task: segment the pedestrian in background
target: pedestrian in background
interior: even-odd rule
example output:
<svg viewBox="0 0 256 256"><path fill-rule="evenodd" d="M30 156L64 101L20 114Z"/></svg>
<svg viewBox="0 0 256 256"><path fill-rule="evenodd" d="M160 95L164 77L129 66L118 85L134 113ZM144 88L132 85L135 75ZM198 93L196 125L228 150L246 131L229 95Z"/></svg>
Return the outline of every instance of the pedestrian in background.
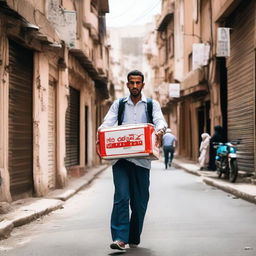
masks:
<svg viewBox="0 0 256 256"><path fill-rule="evenodd" d="M109 246L113 249L124 250L126 245L128 243L131 248L137 247L140 242L140 238L149 198L149 182L151 164L151 160L137 157L137 158L120 159L112 162L113 179L115 189L113 207L111 218L111 232L113 241ZM147 98L141 92L144 86L144 75L139 71L135 70L128 73L127 78L127 84L130 94L124 101L125 103L122 115L123 118L121 123L119 123L119 112L120 100L118 99L112 104L100 128L109 127L114 127L118 120L119 125L124 124L132 124L149 123L151 118L155 127L157 138L157 144L160 144L163 135L167 125L162 113L160 105L157 101L152 100L152 115L149 119L149 111L147 111ZM129 210L129 209L131 209L131 216Z"/></svg>
<svg viewBox="0 0 256 256"><path fill-rule="evenodd" d="M169 167L171 167L172 162L175 150L175 148L177 145L177 141L176 137L172 134L172 130L169 128L167 128L162 140L162 143L164 154L165 169L167 169L169 164Z"/></svg>
<svg viewBox="0 0 256 256"><path fill-rule="evenodd" d="M208 170L210 170L215 171L216 169L215 161L216 153L216 149L214 147L214 143L216 143L223 142L222 129L222 127L218 125L214 127L214 133L210 140L209 160Z"/></svg>
<svg viewBox="0 0 256 256"><path fill-rule="evenodd" d="M203 133L201 136L202 140L201 142L199 152L200 150L200 154L198 159L200 167L200 170L207 168L209 161L209 154L210 140L211 136L207 133Z"/></svg>

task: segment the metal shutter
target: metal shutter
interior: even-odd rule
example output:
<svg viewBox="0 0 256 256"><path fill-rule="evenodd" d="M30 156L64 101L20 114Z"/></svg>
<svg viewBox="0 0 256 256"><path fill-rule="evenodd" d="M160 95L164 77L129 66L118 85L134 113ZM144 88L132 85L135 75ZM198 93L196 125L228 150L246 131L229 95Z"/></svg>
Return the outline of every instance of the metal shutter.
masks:
<svg viewBox="0 0 256 256"><path fill-rule="evenodd" d="M242 140L241 145L238 146L238 161L239 169L249 172L254 172L254 125L255 120L254 111L254 91L255 82L254 78L255 58L254 40L255 32L255 1L246 1L240 5L230 19L228 26L232 27L231 34L231 57L229 58L227 67L228 69L228 138L229 140L241 138Z"/></svg>
<svg viewBox="0 0 256 256"><path fill-rule="evenodd" d="M50 81L49 80L49 84L48 105L48 186L50 189L55 188L56 180L56 141L55 137L56 131L56 119L55 121L56 113L56 98L55 87L56 89L54 82Z"/></svg>
<svg viewBox="0 0 256 256"><path fill-rule="evenodd" d="M33 190L33 136L32 113L32 97L33 75L33 52L26 49L11 41L9 43L9 60L10 64L9 83L9 162L10 184L10 189L12 196L19 195L23 193L31 193Z"/></svg>
<svg viewBox="0 0 256 256"><path fill-rule="evenodd" d="M89 110L88 106L85 106L85 165L89 164L88 163L88 145L89 145L88 140L89 124L88 126L89 118L88 120L89 114Z"/></svg>
<svg viewBox="0 0 256 256"><path fill-rule="evenodd" d="M66 167L70 167L72 166L79 165L80 161L80 92L74 88L70 87L69 89L70 93L68 103L68 108L66 114L66 154L65 163Z"/></svg>

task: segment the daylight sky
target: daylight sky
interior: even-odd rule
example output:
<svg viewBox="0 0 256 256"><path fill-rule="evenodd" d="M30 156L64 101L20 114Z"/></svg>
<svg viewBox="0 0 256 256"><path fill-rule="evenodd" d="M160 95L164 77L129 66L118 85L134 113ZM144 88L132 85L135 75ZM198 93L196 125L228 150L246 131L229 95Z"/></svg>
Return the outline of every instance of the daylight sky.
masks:
<svg viewBox="0 0 256 256"><path fill-rule="evenodd" d="M147 23L152 21L155 14L160 13L161 5L161 0L109 0L109 6L110 12L106 16L107 26L112 27L121 27L131 25L139 25Z"/></svg>

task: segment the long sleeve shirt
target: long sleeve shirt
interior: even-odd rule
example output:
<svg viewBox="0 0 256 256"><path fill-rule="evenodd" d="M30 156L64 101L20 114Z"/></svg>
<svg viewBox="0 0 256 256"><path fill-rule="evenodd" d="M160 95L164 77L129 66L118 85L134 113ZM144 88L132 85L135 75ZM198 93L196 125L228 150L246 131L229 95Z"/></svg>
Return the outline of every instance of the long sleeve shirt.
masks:
<svg viewBox="0 0 256 256"><path fill-rule="evenodd" d="M146 111L147 105L147 101L146 97L142 94L141 100L135 105L134 104L129 96L125 98L125 107L124 112L123 125L128 124L136 124L147 123L147 116ZM112 127L117 125L118 115L119 100L115 100L105 117L103 122L99 129L103 128ZM156 100L152 100L153 104L153 109L152 113L154 126L156 131L167 128L167 124L163 116L160 105ZM149 169L151 168L151 160L146 159L137 157L135 158L127 158L126 160L132 162L136 165ZM112 164L113 164L117 161L113 161Z"/></svg>

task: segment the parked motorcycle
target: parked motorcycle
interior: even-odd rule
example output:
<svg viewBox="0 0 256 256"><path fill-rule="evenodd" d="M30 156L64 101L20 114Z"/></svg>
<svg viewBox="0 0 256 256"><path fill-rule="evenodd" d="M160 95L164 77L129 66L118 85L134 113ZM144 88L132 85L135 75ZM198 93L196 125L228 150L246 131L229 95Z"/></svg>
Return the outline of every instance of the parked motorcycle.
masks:
<svg viewBox="0 0 256 256"><path fill-rule="evenodd" d="M240 140L236 140L238 141L233 141L225 143L214 143L214 147L217 149L216 152L215 162L218 176L220 179L223 173L225 178L229 179L230 182L234 183L236 180L238 175L237 152L235 145L240 144Z"/></svg>

